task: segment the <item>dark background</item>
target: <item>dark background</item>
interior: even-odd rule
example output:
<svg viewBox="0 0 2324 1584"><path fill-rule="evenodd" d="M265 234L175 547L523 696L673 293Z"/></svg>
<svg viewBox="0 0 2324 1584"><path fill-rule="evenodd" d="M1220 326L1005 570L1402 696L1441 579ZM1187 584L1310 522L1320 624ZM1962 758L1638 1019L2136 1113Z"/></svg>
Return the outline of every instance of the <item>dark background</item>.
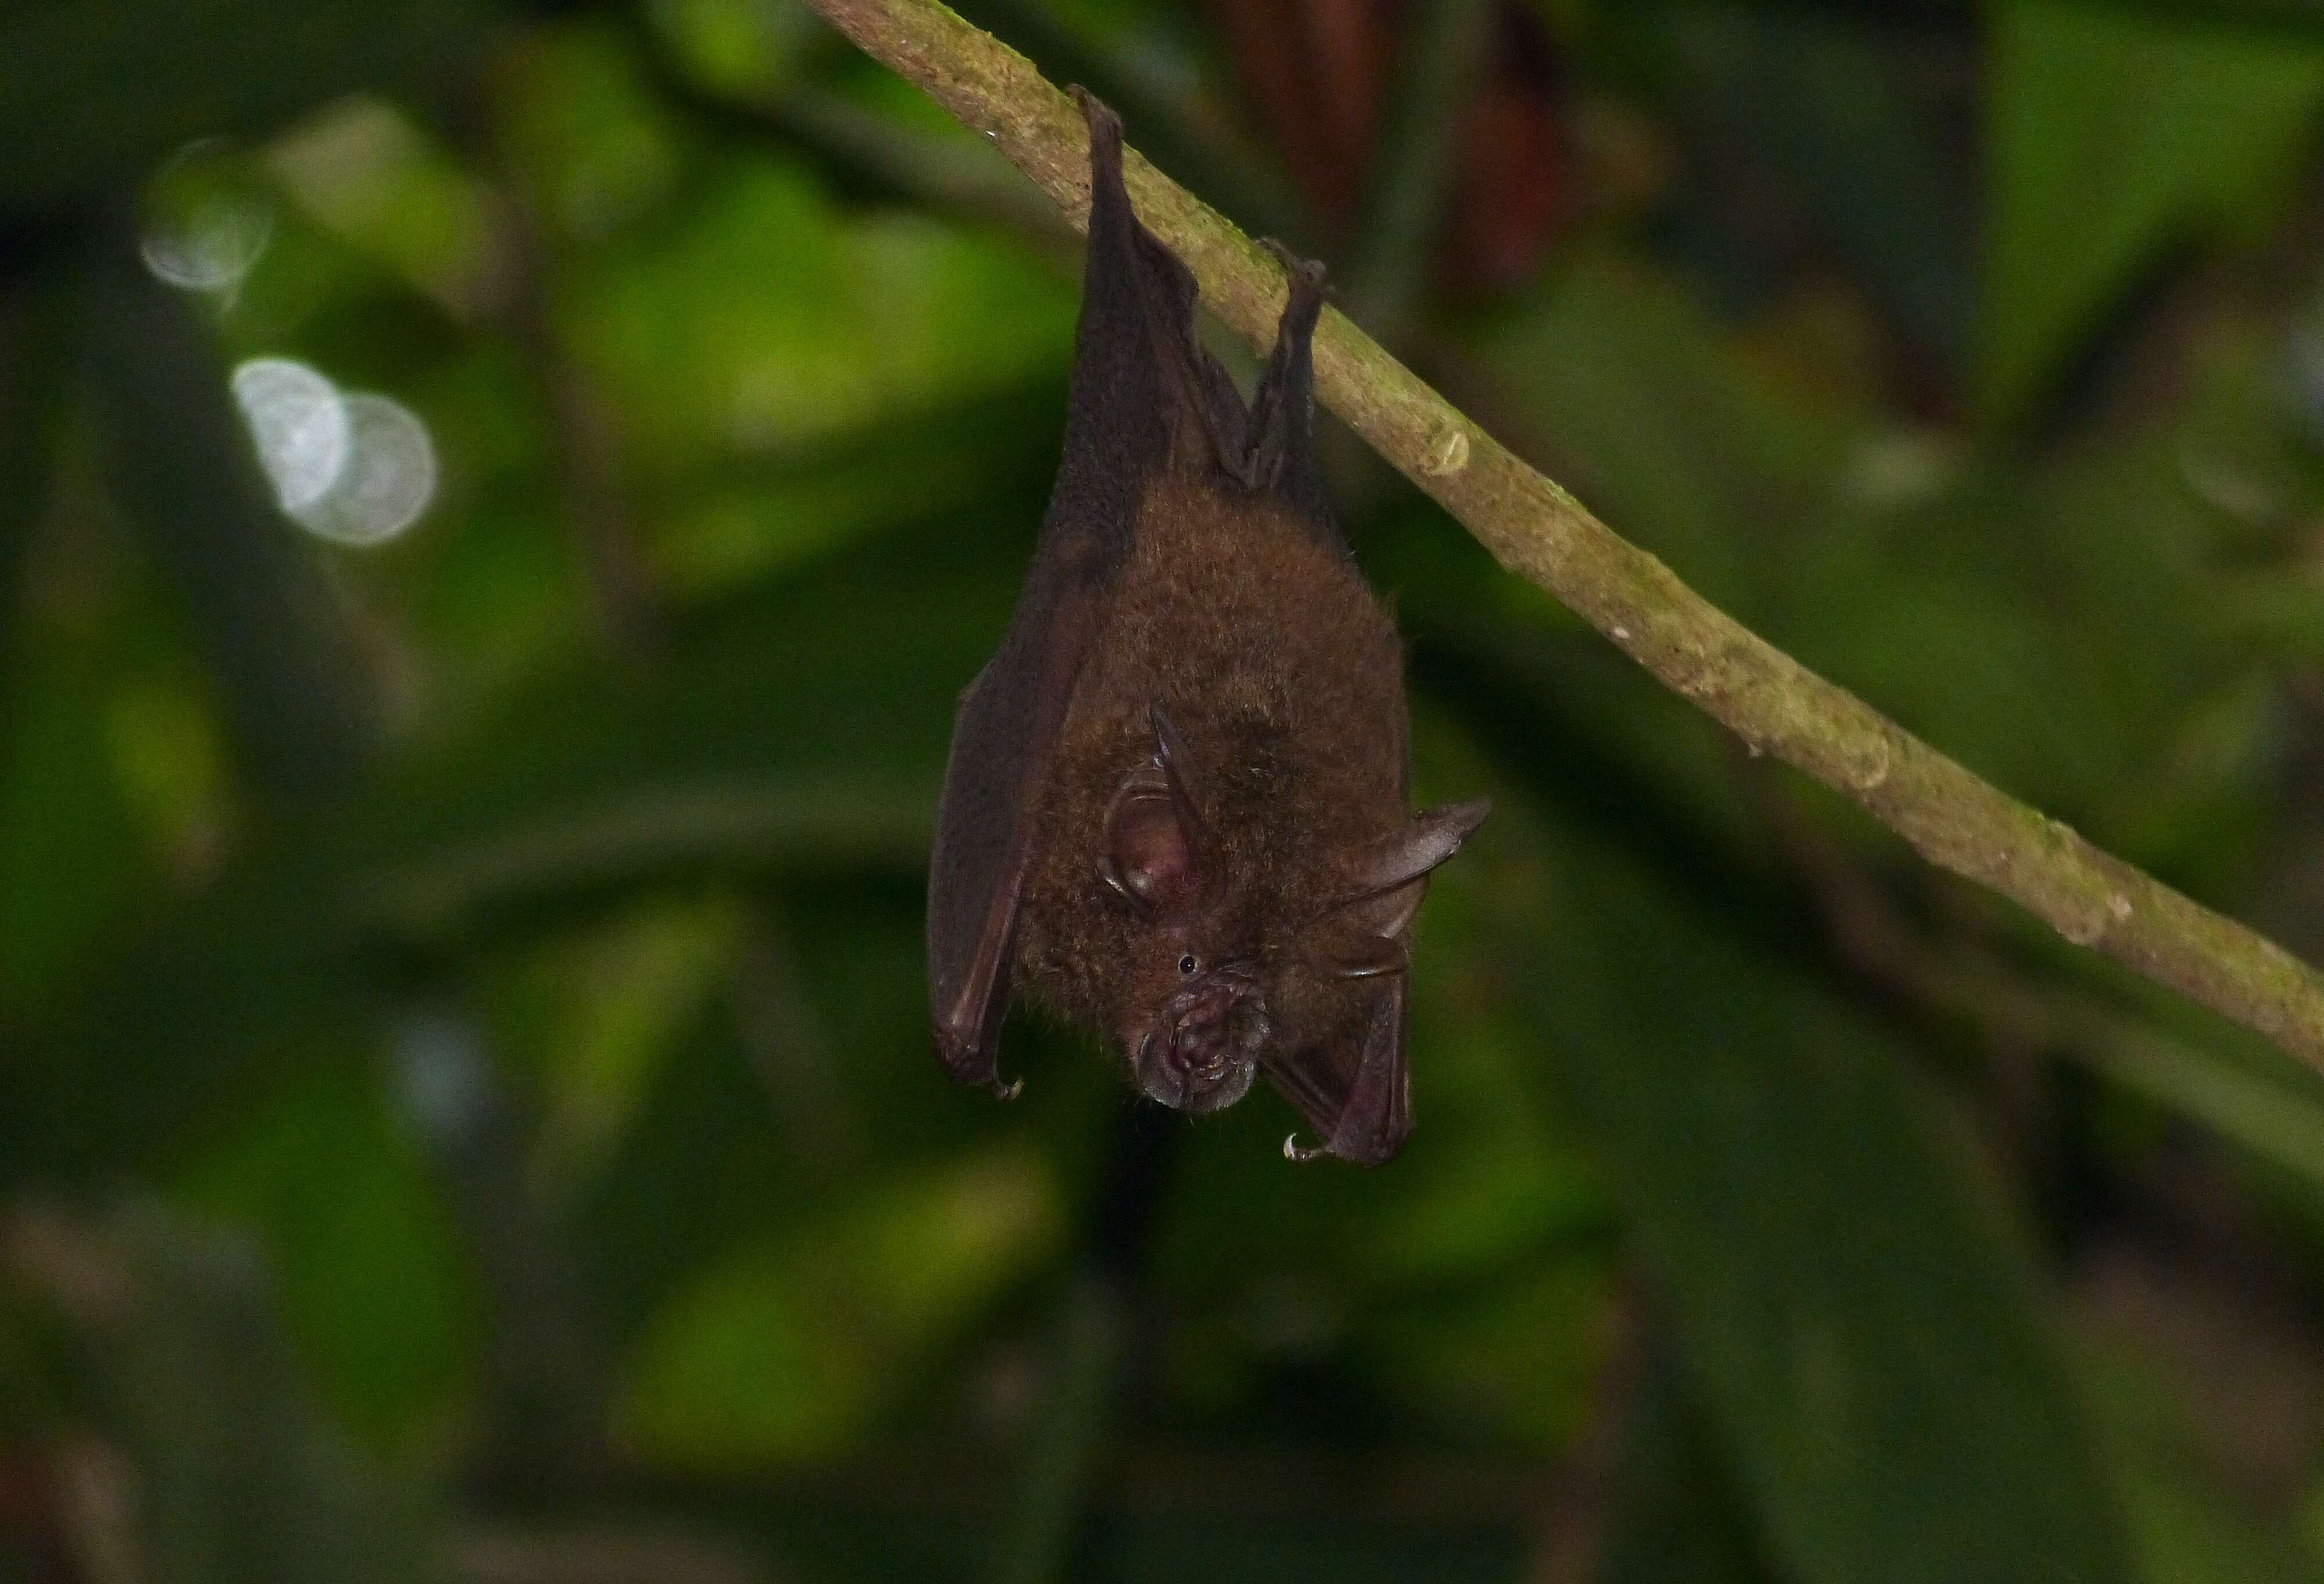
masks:
<svg viewBox="0 0 2324 1584"><path fill-rule="evenodd" d="M476 0L32 0L0 14L0 1581L1182 1579L2260 1581L2324 1573L2324 1080L1939 875L1837 799L1749 754L1524 584L1333 427L1335 483L1352 539L1409 638L1422 802L1489 792L1497 815L1438 881L1417 932L1413 1143L1379 1172L1285 1163L1290 1110L1268 1094L1199 1125L1135 1107L1094 1047L1019 1017L1004 1056L1017 1103L954 1089L928 1054L920 977L921 868L953 703L1003 623L1055 465L1078 245L1028 184L789 0L677 0L497 10ZM2324 19L2298 4L1689 5L987 0L975 19L1123 111L1132 142L1239 223L1329 261L1348 309L1473 415L1736 616L2021 797L2311 958L2324 952Z"/></svg>

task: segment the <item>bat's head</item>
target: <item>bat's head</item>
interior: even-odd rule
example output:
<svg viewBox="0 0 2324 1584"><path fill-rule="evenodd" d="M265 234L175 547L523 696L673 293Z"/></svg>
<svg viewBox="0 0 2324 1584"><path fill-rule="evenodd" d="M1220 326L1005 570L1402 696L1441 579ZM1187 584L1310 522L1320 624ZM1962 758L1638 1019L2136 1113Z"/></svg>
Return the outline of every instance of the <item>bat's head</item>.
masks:
<svg viewBox="0 0 2324 1584"><path fill-rule="evenodd" d="M1287 941L1264 941L1250 898L1204 861L1216 848L1206 839L1187 754L1158 705L1152 711L1155 752L1123 778L1108 810L1101 879L1145 920L1126 975L1125 1017L1118 1033L1139 1088L1159 1103L1196 1114L1222 1110L1242 1099L1257 1075L1260 1058L1279 1034L1298 1036L1304 1016L1323 986L1402 972L1406 965L1404 933L1419 905L1429 872L1452 855L1490 810L1484 801L1433 808L1388 836L1345 853L1326 882L1334 900L1293 930Z"/></svg>
<svg viewBox="0 0 2324 1584"><path fill-rule="evenodd" d="M1121 781L1108 813L1101 877L1146 923L1127 973L1126 1020L1119 1032L1137 1083L1150 1099L1196 1114L1225 1109L1247 1093L1273 1029L1255 946L1238 916L1237 900L1203 862L1209 844L1188 779L1191 772L1184 745L1158 705L1152 710L1155 751Z"/></svg>

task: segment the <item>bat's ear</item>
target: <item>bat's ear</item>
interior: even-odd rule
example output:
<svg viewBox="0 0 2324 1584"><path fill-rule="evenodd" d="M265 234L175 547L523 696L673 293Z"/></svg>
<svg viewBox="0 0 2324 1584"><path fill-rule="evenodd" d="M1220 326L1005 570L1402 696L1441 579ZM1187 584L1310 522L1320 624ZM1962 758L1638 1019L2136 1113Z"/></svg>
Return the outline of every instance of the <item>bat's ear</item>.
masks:
<svg viewBox="0 0 2324 1584"><path fill-rule="evenodd" d="M1401 965L1399 937L1416 911L1425 893L1427 876L1455 852L1491 811L1489 799L1425 809L1399 831L1360 853L1351 866L1355 893L1326 912L1317 922L1314 931L1318 943L1335 942L1347 935L1372 936L1397 948L1397 967ZM1321 944L1309 949L1325 966L1341 958L1358 962L1370 959ZM1396 970L1374 967L1361 973L1342 968L1333 970L1350 978Z"/></svg>
<svg viewBox="0 0 2324 1584"><path fill-rule="evenodd" d="M1127 776L1117 792L1107 818L1107 850L1101 873L1110 886L1148 911L1166 911L1187 899L1195 890L1202 825L1191 786L1193 769L1181 738L1157 703L1148 713L1155 738L1153 757Z"/></svg>
<svg viewBox="0 0 2324 1584"><path fill-rule="evenodd" d="M1102 876L1109 885L1148 912L1167 911L1191 894L1194 885L1194 852L1191 836L1160 777L1148 766L1126 779L1116 796L1107 818L1107 852L1102 862Z"/></svg>
<svg viewBox="0 0 2324 1584"><path fill-rule="evenodd" d="M1463 803L1440 806L1419 813L1401 830L1360 855L1353 871L1360 895L1371 895L1393 889L1425 876L1452 857L1490 813L1490 800L1477 799Z"/></svg>

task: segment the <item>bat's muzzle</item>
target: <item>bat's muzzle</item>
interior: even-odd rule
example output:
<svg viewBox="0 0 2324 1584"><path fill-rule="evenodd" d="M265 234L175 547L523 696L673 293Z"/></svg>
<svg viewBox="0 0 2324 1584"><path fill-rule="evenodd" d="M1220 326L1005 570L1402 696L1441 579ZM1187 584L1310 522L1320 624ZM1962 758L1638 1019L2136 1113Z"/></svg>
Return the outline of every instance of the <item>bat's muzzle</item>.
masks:
<svg viewBox="0 0 2324 1584"><path fill-rule="evenodd" d="M1178 992L1166 1004L1163 1014L1139 1043L1133 1065L1140 1086L1149 1098L1172 1108L1197 1114L1220 1110L1238 1101L1249 1090L1256 1074L1258 1060L1272 1029L1259 988L1240 972L1231 969L1215 972Z"/></svg>

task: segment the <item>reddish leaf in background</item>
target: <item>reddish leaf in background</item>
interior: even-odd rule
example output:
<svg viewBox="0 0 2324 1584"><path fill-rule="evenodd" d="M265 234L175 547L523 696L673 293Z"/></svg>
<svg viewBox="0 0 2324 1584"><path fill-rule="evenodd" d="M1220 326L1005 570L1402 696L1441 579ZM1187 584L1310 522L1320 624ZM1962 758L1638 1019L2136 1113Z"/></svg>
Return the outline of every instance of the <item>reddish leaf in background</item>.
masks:
<svg viewBox="0 0 2324 1584"><path fill-rule="evenodd" d="M74 1584L82 1576L72 1565L71 1551L63 1530L58 1474L53 1460L27 1449L11 1450L0 1447L0 1565L12 1563L30 1569L27 1577L37 1584Z"/></svg>
<svg viewBox="0 0 2324 1584"><path fill-rule="evenodd" d="M1344 233L1360 204L1378 140L1390 49L1397 32L1394 6L1386 0L1213 0L1212 10L1228 41L1246 97L1258 110L1295 180L1336 234Z"/></svg>
<svg viewBox="0 0 2324 1584"><path fill-rule="evenodd" d="M1470 109L1447 237L1455 284L1468 290L1506 290L1529 279L1574 208L1572 189L1558 119L1558 75L1551 44L1536 20L1525 12L1504 8L1500 40L1476 102Z"/></svg>
<svg viewBox="0 0 2324 1584"><path fill-rule="evenodd" d="M1213 0L1213 14L1230 44L1240 84L1294 178L1338 239L1344 239L1360 216L1379 150L1391 69L1403 51L1414 8L1393 0ZM1506 6L1484 82L1466 113L1443 257L1457 286L1471 290L1505 289L1526 279L1549 247L1572 207L1558 125L1555 64L1551 45L1536 20L1521 9Z"/></svg>

